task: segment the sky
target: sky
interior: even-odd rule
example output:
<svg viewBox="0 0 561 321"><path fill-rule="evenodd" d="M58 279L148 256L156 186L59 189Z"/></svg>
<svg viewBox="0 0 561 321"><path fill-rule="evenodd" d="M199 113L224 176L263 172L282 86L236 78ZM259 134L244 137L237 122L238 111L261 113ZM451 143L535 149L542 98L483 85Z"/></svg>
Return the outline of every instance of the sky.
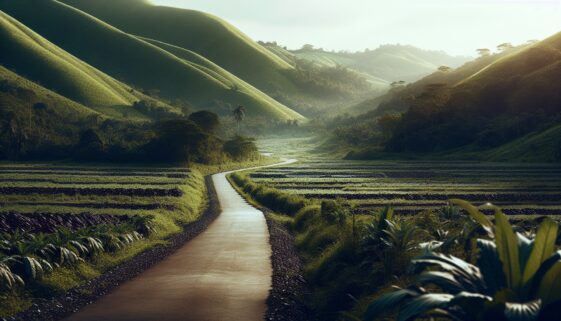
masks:
<svg viewBox="0 0 561 321"><path fill-rule="evenodd" d="M275 41L292 49L296 49L307 43L323 49L358 51L367 48L374 49L383 44L409 44L425 49L443 50L451 54L474 56L476 48L487 48L494 49L499 43L510 42L518 45L529 40L542 39L561 31L561 0L351 0L150 0L154 4L186 8L204 11L218 16L233 24L255 40Z"/></svg>

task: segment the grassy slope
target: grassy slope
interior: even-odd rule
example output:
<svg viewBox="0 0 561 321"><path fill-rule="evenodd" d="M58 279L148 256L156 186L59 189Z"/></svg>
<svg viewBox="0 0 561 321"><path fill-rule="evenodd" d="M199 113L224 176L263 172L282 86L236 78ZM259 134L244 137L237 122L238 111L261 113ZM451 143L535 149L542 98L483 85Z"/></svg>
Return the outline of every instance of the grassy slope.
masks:
<svg viewBox="0 0 561 321"><path fill-rule="evenodd" d="M292 110L281 105L276 101L253 86L202 56L192 51L156 40L139 37L142 39L167 51L195 67L200 69L218 79L222 82L227 84L231 88L236 88L241 91L246 93L255 99L263 101L275 106L276 106L285 113L288 118L295 119L302 117Z"/></svg>
<svg viewBox="0 0 561 321"><path fill-rule="evenodd" d="M487 67L506 56L507 52L493 55L481 57L466 63L450 71L446 72L437 71L415 82L408 85L402 89L392 91L383 96L370 99L350 107L348 110L351 114L359 114L375 110L381 103L388 103L393 106L388 109L402 112L407 109L407 105L401 103L398 101L409 99L418 96L425 90L426 86L433 84L445 84L450 87L455 87ZM384 108L380 113L387 112Z"/></svg>
<svg viewBox="0 0 561 321"><path fill-rule="evenodd" d="M388 83L399 80L410 81L414 81L435 71L439 66L444 65L452 67L456 67L467 61L467 57L452 57L442 52L422 50L411 46L387 45L371 51L355 53L339 53L320 51L298 50L293 52L298 58L310 60L315 62L320 65L333 66L338 64L349 67L377 78L382 79Z"/></svg>
<svg viewBox="0 0 561 321"><path fill-rule="evenodd" d="M286 75L286 71L293 69L291 65L255 42L232 25L221 19L212 15L198 11L151 5L147 2L142 0L100 0L96 1L82 0L63 0L67 3L83 10L129 33L142 36L161 41L191 50L205 57L270 95L280 91L294 94L307 95L296 88Z"/></svg>
<svg viewBox="0 0 561 321"><path fill-rule="evenodd" d="M69 52L117 79L121 79L132 85L148 90L157 90L164 98L185 100L201 108L214 110L224 114L230 110L216 110L219 101L233 105L241 104L245 105L250 116L257 115L280 119L303 118L279 103L257 98L257 93L234 90L206 70L193 65L160 48L138 38L125 33L81 11L57 1L43 1L21 0L0 3L0 9L4 10L40 34Z"/></svg>
<svg viewBox="0 0 561 321"><path fill-rule="evenodd" d="M513 50L493 63L458 84L457 90L469 91L473 96L478 97L483 104L490 98L484 95L485 89L491 86L497 87L502 89L500 100L507 110L516 111L541 108L547 110L558 109L561 99L558 80L561 73L561 32L542 41L518 50Z"/></svg>
<svg viewBox="0 0 561 321"><path fill-rule="evenodd" d="M107 106L131 104L136 98L126 90L124 85L105 75L67 53L40 36L11 17L4 13L0 12L0 63L34 80L43 84L47 87L76 101L93 106Z"/></svg>
<svg viewBox="0 0 561 321"><path fill-rule="evenodd" d="M54 113L72 119L79 119L94 116L102 116L97 112L84 106L28 80L0 65L0 82L2 82L2 97L0 103L15 109L26 108L23 106L32 105L38 102L42 102L48 105ZM14 88L16 90L3 90L8 87ZM33 95L33 99L29 99L29 95ZM8 104L8 98L12 100Z"/></svg>
<svg viewBox="0 0 561 321"><path fill-rule="evenodd" d="M102 114L57 94L26 79L0 66L0 113L2 117L0 124L0 128L15 127L16 131L22 127L27 127L27 138L32 141L39 137L58 142L60 144L75 144L79 136L81 130L93 121L103 118ZM47 111L36 110L32 107L37 103L47 104Z"/></svg>

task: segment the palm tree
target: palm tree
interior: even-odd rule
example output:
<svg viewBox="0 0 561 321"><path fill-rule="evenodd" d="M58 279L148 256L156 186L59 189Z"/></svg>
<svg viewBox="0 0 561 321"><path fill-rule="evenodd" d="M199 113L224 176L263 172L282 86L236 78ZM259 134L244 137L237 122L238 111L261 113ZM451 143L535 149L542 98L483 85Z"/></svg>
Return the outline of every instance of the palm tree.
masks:
<svg viewBox="0 0 561 321"><path fill-rule="evenodd" d="M233 115L235 120L236 120L238 129L238 133L239 135L240 131L241 122L245 119L246 115L246 111L245 107L240 105L235 110L234 108Z"/></svg>

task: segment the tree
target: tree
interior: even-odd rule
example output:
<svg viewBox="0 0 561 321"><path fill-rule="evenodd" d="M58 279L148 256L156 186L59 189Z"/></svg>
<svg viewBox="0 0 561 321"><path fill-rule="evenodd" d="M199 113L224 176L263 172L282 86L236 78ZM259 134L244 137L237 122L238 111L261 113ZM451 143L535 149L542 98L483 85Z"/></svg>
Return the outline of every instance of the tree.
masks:
<svg viewBox="0 0 561 321"><path fill-rule="evenodd" d="M498 50L501 51L505 51L509 49L512 49L514 46L510 43L506 42L506 43L499 44L497 47Z"/></svg>
<svg viewBox="0 0 561 321"><path fill-rule="evenodd" d="M441 66L437 69L441 72L448 72L452 70L452 68L448 66Z"/></svg>
<svg viewBox="0 0 561 321"><path fill-rule="evenodd" d="M246 111L245 107L240 105L235 110L234 108L233 114L235 121L236 119L238 130L238 134L239 134L242 121L245 119L246 115Z"/></svg>
<svg viewBox="0 0 561 321"><path fill-rule="evenodd" d="M301 50L306 51L312 51L314 50L314 46L310 44L306 44L302 46Z"/></svg>
<svg viewBox="0 0 561 321"><path fill-rule="evenodd" d="M491 55L491 50L486 48L481 48L476 50L478 54L482 57L489 56Z"/></svg>
<svg viewBox="0 0 561 321"><path fill-rule="evenodd" d="M199 111L193 113L189 115L188 119L192 121L196 124L202 129L210 133L214 133L220 124L218 115L212 112L206 111Z"/></svg>

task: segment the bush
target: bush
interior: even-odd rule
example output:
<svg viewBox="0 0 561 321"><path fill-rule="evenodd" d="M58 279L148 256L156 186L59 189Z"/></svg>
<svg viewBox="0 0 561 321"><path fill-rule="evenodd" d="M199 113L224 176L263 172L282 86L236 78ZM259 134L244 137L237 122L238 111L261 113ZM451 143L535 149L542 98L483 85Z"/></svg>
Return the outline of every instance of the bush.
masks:
<svg viewBox="0 0 561 321"><path fill-rule="evenodd" d="M258 159L259 157L258 150L255 144L254 139L240 136L237 136L232 139L225 142L223 147L223 151L227 154L233 159L237 161Z"/></svg>
<svg viewBox="0 0 561 321"><path fill-rule="evenodd" d="M301 232L307 228L313 221L318 219L321 213L321 207L313 205L309 205L302 208L295 214L292 229L298 232Z"/></svg>
<svg viewBox="0 0 561 321"><path fill-rule="evenodd" d="M342 225L344 224L350 212L342 205L340 201L324 200L321 204L321 216L323 220L329 224L333 224Z"/></svg>

